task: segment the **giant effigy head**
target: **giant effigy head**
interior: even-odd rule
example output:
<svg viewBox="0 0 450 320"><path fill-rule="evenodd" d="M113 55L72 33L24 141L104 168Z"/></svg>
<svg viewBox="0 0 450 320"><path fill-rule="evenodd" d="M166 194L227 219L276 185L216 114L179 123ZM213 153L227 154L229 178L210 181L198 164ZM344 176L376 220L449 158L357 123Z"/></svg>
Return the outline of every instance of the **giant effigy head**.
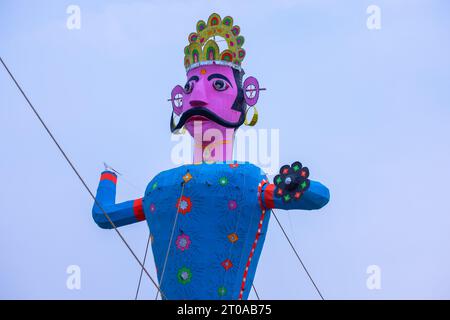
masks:
<svg viewBox="0 0 450 320"><path fill-rule="evenodd" d="M259 94L259 88L258 81L252 76L243 81L244 72L241 65L246 54L243 48L244 38L240 33L240 27L233 24L233 19L229 16L222 18L217 14L213 12L206 22L202 20L197 22L196 31L189 34L188 39L189 43L184 50L184 64L187 74L186 82L183 86L178 85L172 90L171 97L173 111L171 119L171 132L176 133L186 129L194 138L194 127L200 127L202 134L210 129L218 129L224 131L228 129L236 130L244 123L254 125L257 119L256 112L250 121L246 122L248 108L256 104Z"/></svg>

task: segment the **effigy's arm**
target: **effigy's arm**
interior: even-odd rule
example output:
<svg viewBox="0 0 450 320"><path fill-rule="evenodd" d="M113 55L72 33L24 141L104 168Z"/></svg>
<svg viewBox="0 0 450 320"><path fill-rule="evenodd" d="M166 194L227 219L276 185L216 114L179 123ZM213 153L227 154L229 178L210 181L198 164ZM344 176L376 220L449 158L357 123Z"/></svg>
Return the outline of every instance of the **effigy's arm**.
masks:
<svg viewBox="0 0 450 320"><path fill-rule="evenodd" d="M115 204L117 176L113 171L104 171L101 175L96 197L96 201L93 206L92 213L93 218L99 227L106 229L112 229L113 227L111 223L105 215L105 212L117 228L118 227L145 220L142 204L142 198Z"/></svg>
<svg viewBox="0 0 450 320"><path fill-rule="evenodd" d="M260 190L259 195L262 206L267 209L271 209L275 208L289 210L293 209L308 210L313 210L320 209L328 203L330 198L329 189L319 182L309 180L309 171L307 167L302 167L301 162L294 162L292 166L286 165L281 167L279 175L275 176L274 183L263 181L260 185Z"/></svg>

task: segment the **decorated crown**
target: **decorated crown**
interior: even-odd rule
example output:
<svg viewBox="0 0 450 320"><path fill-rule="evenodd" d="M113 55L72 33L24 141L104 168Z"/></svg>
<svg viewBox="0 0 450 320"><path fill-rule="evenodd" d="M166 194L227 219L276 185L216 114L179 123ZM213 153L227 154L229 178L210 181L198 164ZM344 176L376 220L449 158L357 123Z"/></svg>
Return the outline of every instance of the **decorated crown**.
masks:
<svg viewBox="0 0 450 320"><path fill-rule="evenodd" d="M236 25L233 26L233 17L227 16L221 19L220 15L214 13L209 16L207 24L202 20L198 21L196 27L197 32L191 33L188 38L189 43L184 50L185 55L184 62L187 71L201 65L218 64L227 65L241 71L241 63L245 56L245 50L241 48L244 43L244 37L240 35L240 27ZM228 48L221 52L217 43L216 37L223 37L222 41L226 41Z"/></svg>

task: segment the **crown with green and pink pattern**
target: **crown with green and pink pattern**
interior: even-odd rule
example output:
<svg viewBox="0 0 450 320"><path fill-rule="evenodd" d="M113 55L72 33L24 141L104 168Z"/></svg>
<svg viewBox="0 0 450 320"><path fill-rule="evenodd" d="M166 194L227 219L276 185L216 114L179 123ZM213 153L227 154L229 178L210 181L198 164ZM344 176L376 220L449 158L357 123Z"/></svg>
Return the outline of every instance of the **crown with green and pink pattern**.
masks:
<svg viewBox="0 0 450 320"><path fill-rule="evenodd" d="M241 47L244 43L244 37L240 35L240 27L233 24L233 17L227 16L222 19L219 14L213 13L209 17L207 22L201 20L197 22L196 28L196 32L191 33L188 37L189 43L184 50L185 55L184 64L187 71L194 68L202 65L217 64L228 65L235 69L241 70L241 64L245 56L245 50ZM227 48L221 51L217 42L226 41Z"/></svg>

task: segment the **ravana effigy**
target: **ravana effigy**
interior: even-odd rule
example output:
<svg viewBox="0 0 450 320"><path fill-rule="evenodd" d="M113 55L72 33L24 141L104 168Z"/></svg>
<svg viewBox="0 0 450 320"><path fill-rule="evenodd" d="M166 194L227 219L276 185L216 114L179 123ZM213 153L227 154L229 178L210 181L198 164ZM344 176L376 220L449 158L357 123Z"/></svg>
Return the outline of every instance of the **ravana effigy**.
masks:
<svg viewBox="0 0 450 320"><path fill-rule="evenodd" d="M117 177L114 171L108 169L102 172L93 209L93 218L98 225L103 228L119 227L145 220L150 228L152 249L157 272L160 294L163 299L248 299L264 242L272 209L289 209L312 210L321 208L329 202L329 190L320 183L309 179L309 170L298 161L282 166L271 184L268 180L266 174L257 166L248 162L233 161L233 145L236 130L242 125L254 126L259 118L255 106L262 88L254 77L243 78L242 62L246 54L243 48L244 38L240 33L240 29L229 16L222 18L214 13L205 21L198 21L195 31L188 36L189 43L184 50L184 65L188 74L185 86L176 86L171 93L172 114L170 118L170 131L175 134L189 133L194 140L193 164L184 165L158 173L148 185L142 198L121 203L115 202ZM254 114L248 120L251 108ZM227 47L221 51L220 46Z"/></svg>

